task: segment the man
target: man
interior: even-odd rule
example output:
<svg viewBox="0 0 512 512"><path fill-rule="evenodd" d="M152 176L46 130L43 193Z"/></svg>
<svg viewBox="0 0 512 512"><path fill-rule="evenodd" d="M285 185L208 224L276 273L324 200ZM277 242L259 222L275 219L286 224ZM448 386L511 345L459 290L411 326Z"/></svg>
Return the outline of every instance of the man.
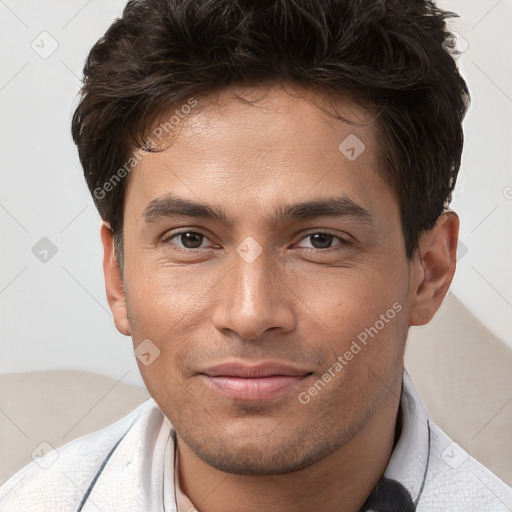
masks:
<svg viewBox="0 0 512 512"><path fill-rule="evenodd" d="M133 0L93 48L84 69L84 85L72 128L88 185L104 222L101 231L107 296L118 330L133 339L141 372L152 399L106 430L78 439L59 450L59 458L47 471L30 464L0 489L0 510L240 512L244 511L387 512L512 511L511 489L459 448L456 454L450 440L430 419L402 365L408 326L428 323L441 304L454 275L458 227L458 216L447 208L459 169L463 138L461 124L470 96L446 47L446 14L429 1L321 0ZM455 455L464 463L449 464Z"/></svg>

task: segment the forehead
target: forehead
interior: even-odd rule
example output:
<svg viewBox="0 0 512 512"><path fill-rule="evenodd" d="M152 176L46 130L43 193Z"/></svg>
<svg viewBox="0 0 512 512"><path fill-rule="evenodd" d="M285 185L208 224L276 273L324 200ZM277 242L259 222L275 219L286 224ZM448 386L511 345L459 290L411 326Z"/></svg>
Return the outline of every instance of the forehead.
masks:
<svg viewBox="0 0 512 512"><path fill-rule="evenodd" d="M180 116L180 106L162 114L153 128L153 132L173 118L173 130L169 137L162 139L158 152L147 155L135 168L128 183L125 206L127 210L135 210L139 217L150 202L166 194L207 203L250 207L252 212L275 210L277 204L290 204L323 196L344 195L365 207L365 203L380 202L387 195L392 201L391 192L378 171L375 114L367 111L348 98L331 98L309 91L279 87L231 88L190 101L185 115ZM336 119L332 114L340 115L347 123Z"/></svg>
<svg viewBox="0 0 512 512"><path fill-rule="evenodd" d="M347 95L329 96L293 85L278 83L270 86L232 86L201 97L194 101L194 107L188 108L190 99L169 112L163 112L154 124L153 133L160 131L161 135L158 141L161 148L176 144L192 144L198 135L205 141L209 136L212 140L229 134L229 138L224 138L222 146L241 150L237 139L245 138L244 152L260 147L262 151L279 143L281 151L288 149L296 151L305 144L308 149L316 146L318 151L324 150L334 142L337 148L339 137L345 132L356 132L362 137L371 138L376 127L376 113L364 108ZM174 128L167 138L160 128L164 127L166 133L170 123ZM188 113L184 116L178 116L182 110ZM321 144L320 138L324 139L325 144Z"/></svg>

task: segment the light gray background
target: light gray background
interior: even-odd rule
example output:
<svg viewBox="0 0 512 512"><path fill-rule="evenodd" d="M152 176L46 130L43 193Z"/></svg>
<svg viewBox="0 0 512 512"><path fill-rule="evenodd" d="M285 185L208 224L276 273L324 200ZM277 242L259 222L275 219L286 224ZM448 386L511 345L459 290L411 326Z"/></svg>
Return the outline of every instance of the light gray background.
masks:
<svg viewBox="0 0 512 512"><path fill-rule="evenodd" d="M65 1L17 0L0 0L0 139L1 155L0 186L0 319L2 342L0 373L60 368L80 369L100 372L127 383L142 384L129 340L116 331L105 297L101 264L102 255L99 237L100 220L84 182L69 127L84 59L93 44L120 13L125 2L118 0L69 0ZM460 215L462 250L452 290L481 321L512 348L512 230L512 145L510 124L512 117L512 34L512 0L481 0L475 3L464 0L444 0L441 7L458 12L462 18L452 25L470 46L458 61L472 93L473 104L465 123L466 142L461 173L452 206ZM31 250L45 236L57 247L57 254L42 263ZM59 47L49 56L53 44Z"/></svg>

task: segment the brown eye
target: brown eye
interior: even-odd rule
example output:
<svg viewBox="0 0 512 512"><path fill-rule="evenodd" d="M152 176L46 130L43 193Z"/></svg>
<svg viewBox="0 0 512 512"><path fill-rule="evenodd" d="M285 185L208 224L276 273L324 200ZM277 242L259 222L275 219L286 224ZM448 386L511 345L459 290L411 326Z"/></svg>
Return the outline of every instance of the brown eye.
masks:
<svg viewBox="0 0 512 512"><path fill-rule="evenodd" d="M327 234L323 233L316 233L318 234L310 235L311 241L313 247L319 249L329 248L333 242L334 236L332 235Z"/></svg>
<svg viewBox="0 0 512 512"><path fill-rule="evenodd" d="M180 232L182 233L177 233L168 238L168 241L173 243L184 249L194 249L203 248L202 243L207 240L205 236L200 233L194 232Z"/></svg>
<svg viewBox="0 0 512 512"><path fill-rule="evenodd" d="M327 233L319 232L315 233L312 233L304 237L300 242L299 246L306 248L321 249L330 249L337 246L341 246L348 245L350 242L338 236ZM302 243L309 239L309 245L302 245Z"/></svg>

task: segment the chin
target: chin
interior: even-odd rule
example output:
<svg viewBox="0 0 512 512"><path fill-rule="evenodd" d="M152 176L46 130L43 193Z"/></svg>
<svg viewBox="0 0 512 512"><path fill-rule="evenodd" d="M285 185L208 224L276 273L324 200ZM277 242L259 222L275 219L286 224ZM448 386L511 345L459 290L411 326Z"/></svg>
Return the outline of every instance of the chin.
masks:
<svg viewBox="0 0 512 512"><path fill-rule="evenodd" d="M290 473L303 469L317 461L306 454L299 454L293 456L288 452L274 453L270 454L267 447L264 448L252 447L247 449L241 449L237 452L230 453L198 454L202 460L214 468L218 470L226 473L249 476L257 476L274 475Z"/></svg>
<svg viewBox="0 0 512 512"><path fill-rule="evenodd" d="M281 439L270 439L269 436L264 436L256 441L251 435L251 441L240 442L240 437L225 436L221 439L210 440L206 444L203 439L199 444L189 439L182 439L198 457L213 468L226 473L250 476L274 475L290 473L301 470L317 462L331 453L336 448L330 444L322 445L312 439L311 445L305 445L304 438L300 436L295 438L285 437Z"/></svg>

